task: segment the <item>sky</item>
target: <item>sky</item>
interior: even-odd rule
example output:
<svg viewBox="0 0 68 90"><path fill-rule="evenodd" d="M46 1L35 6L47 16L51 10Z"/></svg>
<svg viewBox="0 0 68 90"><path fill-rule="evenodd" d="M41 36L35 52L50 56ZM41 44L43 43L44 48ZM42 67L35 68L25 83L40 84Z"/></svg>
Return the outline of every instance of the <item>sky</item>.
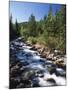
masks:
<svg viewBox="0 0 68 90"><path fill-rule="evenodd" d="M50 9L50 4L44 3L40 3L26 2L22 2L14 1L10 1L9 5L10 9L9 12L10 10L10 15L12 15L13 22L17 21L16 20L16 18L19 23L21 22L25 22L28 21L31 14L33 14L35 17L36 21L38 21L42 19L44 19L42 18L46 15L48 15L49 7ZM57 10L55 9L60 10L61 6L60 4L51 4L52 6L52 11L53 15L54 15L56 11Z"/></svg>

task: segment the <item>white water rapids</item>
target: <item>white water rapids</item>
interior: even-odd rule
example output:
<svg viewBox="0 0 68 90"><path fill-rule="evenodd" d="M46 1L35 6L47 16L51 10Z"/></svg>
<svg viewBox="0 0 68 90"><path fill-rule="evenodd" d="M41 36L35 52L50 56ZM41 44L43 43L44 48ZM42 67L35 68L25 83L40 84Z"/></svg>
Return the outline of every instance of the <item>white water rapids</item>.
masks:
<svg viewBox="0 0 68 90"><path fill-rule="evenodd" d="M21 62L27 62L28 64L23 67L27 68L25 67L35 70L41 70L42 72L38 74L38 76L34 78L33 79L33 83L38 82L39 86L46 86L61 85L65 85L66 84L66 80L64 76L63 78L62 74L66 73L65 72L62 68L59 68L54 65L54 68L55 66L56 70L59 74L58 76L54 73L50 74L49 70L51 69L53 65L52 66L52 61L47 60L41 57L37 51L32 50L30 46L26 46L28 45L20 41L19 43L19 39L17 39L15 40L10 43L10 47L12 50L16 50L16 46L17 47L21 50L17 51L16 56ZM42 77L40 76L43 75Z"/></svg>

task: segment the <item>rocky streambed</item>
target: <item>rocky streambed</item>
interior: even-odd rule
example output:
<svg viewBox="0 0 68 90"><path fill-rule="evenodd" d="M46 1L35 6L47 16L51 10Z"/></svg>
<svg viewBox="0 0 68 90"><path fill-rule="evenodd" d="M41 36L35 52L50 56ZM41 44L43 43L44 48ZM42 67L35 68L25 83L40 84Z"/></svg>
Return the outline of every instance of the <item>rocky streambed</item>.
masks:
<svg viewBox="0 0 68 90"><path fill-rule="evenodd" d="M10 73L10 87L8 88L23 88L38 87L49 86L53 86L66 85L66 57L63 55L59 54L59 52L56 52L52 53L48 50L45 48L44 50L42 47L42 49L38 46L33 46L28 44L23 41L22 42L22 38L19 38L15 40L10 42L10 67L9 71L10 69L9 75Z"/></svg>

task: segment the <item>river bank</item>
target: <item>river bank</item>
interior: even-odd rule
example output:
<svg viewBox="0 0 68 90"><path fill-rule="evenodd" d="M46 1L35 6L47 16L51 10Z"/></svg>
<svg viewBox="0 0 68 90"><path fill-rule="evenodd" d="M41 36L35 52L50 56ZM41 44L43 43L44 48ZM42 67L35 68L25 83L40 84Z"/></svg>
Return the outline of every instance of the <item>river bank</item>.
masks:
<svg viewBox="0 0 68 90"><path fill-rule="evenodd" d="M42 58L46 58L46 59L51 61L55 64L59 66L57 67L60 67L64 69L66 69L66 55L61 52L60 50L55 50L57 49L52 50L46 46L38 44L38 43L33 45L31 44L29 43L31 42L27 42L27 45L31 46L32 48L30 49L34 50L38 51L38 52Z"/></svg>

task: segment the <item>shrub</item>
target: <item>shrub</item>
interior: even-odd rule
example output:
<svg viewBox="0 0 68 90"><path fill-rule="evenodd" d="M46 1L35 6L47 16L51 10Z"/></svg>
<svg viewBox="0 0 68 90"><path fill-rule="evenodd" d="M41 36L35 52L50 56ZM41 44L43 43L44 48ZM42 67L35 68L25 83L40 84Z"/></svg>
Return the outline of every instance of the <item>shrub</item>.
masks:
<svg viewBox="0 0 68 90"><path fill-rule="evenodd" d="M36 44L37 40L37 39L33 37L29 37L28 40L31 44Z"/></svg>
<svg viewBox="0 0 68 90"><path fill-rule="evenodd" d="M57 40L57 38L52 37L48 37L48 39L46 39L46 42L47 46L51 48L52 50L53 48L57 49L57 45L59 44Z"/></svg>
<svg viewBox="0 0 68 90"><path fill-rule="evenodd" d="M44 35L37 37L37 42L40 44L46 45L46 43L43 36Z"/></svg>

